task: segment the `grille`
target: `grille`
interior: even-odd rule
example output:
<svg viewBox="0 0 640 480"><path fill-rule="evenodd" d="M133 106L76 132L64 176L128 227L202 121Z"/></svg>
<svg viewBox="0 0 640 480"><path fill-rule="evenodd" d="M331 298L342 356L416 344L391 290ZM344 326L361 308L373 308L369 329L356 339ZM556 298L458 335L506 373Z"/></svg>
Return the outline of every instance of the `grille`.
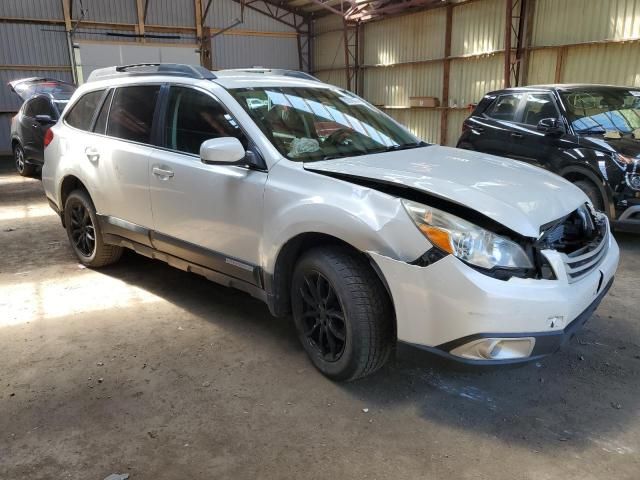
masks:
<svg viewBox="0 0 640 480"><path fill-rule="evenodd" d="M597 267L605 256L607 251L609 233L607 228L606 233L601 238L570 254L561 254L564 262L569 282L570 284L579 280Z"/></svg>
<svg viewBox="0 0 640 480"><path fill-rule="evenodd" d="M563 261L569 283L577 282L592 271L596 269L606 255L608 249L609 227L608 222L604 214L594 212L585 205L574 212L562 221L557 223L546 230L542 236L539 245L557 251Z"/></svg>

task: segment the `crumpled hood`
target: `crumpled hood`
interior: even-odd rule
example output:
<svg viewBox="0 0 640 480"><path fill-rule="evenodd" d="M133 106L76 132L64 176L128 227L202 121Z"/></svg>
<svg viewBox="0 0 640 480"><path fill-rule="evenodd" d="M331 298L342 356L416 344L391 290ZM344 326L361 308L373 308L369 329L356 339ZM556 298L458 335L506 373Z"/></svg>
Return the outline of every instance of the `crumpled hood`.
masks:
<svg viewBox="0 0 640 480"><path fill-rule="evenodd" d="M588 200L582 191L560 177L547 171L521 162L476 152L434 145L429 147L356 157L305 163L305 170L324 172L378 180L389 183L399 184L435 195L475 210L524 236L538 237L541 226L569 214Z"/></svg>

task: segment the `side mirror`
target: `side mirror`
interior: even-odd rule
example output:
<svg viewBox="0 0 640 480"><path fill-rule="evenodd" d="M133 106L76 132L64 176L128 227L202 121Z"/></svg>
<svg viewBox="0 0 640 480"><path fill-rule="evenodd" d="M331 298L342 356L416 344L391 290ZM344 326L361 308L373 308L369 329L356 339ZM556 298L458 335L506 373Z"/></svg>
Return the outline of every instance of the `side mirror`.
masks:
<svg viewBox="0 0 640 480"><path fill-rule="evenodd" d="M42 125L51 125L56 123L56 119L55 121L50 115L36 115L35 118L36 122Z"/></svg>
<svg viewBox="0 0 640 480"><path fill-rule="evenodd" d="M557 118L544 118L539 121L537 125L537 130L546 134L553 135L557 135L562 134L563 130Z"/></svg>
<svg viewBox="0 0 640 480"><path fill-rule="evenodd" d="M200 151L201 161L206 164L213 165L228 165L241 164L246 155L245 149L237 138L233 137L221 137L207 140L201 144Z"/></svg>

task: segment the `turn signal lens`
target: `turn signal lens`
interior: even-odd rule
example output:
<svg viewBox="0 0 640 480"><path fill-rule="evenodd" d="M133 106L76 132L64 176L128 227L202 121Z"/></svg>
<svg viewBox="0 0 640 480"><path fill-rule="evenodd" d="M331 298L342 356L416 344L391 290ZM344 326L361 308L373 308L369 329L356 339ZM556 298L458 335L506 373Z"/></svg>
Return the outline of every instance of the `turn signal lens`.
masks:
<svg viewBox="0 0 640 480"><path fill-rule="evenodd" d="M455 252L451 244L451 240L448 232L445 231L438 228L422 224L419 227L420 229L427 237L432 243L441 249L453 255Z"/></svg>
<svg viewBox="0 0 640 480"><path fill-rule="evenodd" d="M51 129L47 129L44 136L44 146L45 148L53 141L54 137L54 135Z"/></svg>

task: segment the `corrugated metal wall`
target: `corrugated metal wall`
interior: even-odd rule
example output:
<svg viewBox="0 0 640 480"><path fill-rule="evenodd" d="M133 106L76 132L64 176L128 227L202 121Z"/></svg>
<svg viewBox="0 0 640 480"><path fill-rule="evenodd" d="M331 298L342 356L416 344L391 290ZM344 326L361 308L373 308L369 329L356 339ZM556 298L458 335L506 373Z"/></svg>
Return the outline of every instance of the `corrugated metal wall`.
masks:
<svg viewBox="0 0 640 480"><path fill-rule="evenodd" d="M363 25L360 72L363 78L361 94L373 104L390 107L387 112L427 140L456 144L462 122L469 112L466 106L480 100L484 93L504 87L504 47L506 0L479 0L471 2L459 1L452 10L451 52L449 82L449 102L446 114L442 114L443 109L408 109L410 95L442 97L444 72L446 7L367 23ZM640 0L536 0L533 13L527 84L587 82L621 84L640 86ZM318 78L345 87L343 42L340 30L342 25L338 16L316 20L314 57ZM440 127L446 117L446 129ZM439 136L446 130L445 138ZM515 35L511 43L515 47Z"/></svg>
<svg viewBox="0 0 640 480"><path fill-rule="evenodd" d="M21 19L20 22L3 21L0 26L0 153L7 153L10 149L8 128L10 118L19 107L18 102L5 86L7 81L30 76L46 76L71 81L71 73L61 0L0 0L0 19ZM218 68L243 67L255 65L299 69L299 61L295 29L255 11L245 8L243 23L222 35L212 38L211 47L214 66ZM74 40L78 42L110 42L143 45L138 38L114 36L114 34L135 34L138 21L136 0L83 0L82 5L87 13L78 27ZM149 0L146 24L148 33L151 26L177 27L175 31L164 29L151 32L157 35L172 35L180 38L146 39L144 44L179 44L196 46L195 0ZM231 0L213 0L204 25L213 29L225 28L241 17L240 4ZM73 22L80 18L81 6L79 0L73 0ZM308 59L309 53L306 48L302 54ZM296 24L302 24L302 18L296 17ZM203 9L207 2L202 0Z"/></svg>

